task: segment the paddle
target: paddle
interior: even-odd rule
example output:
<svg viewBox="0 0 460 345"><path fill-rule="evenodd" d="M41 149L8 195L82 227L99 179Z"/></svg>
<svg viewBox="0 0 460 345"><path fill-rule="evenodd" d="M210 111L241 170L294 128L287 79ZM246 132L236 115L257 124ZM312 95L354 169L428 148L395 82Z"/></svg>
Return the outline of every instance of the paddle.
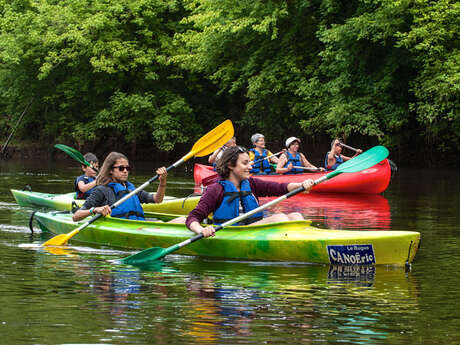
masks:
<svg viewBox="0 0 460 345"><path fill-rule="evenodd" d="M168 171L178 166L194 156L199 157L207 155L214 151L216 148L221 146L233 137L234 131L232 123L230 120L226 120L218 126L206 134L197 141L192 148L191 151L165 170ZM66 244L70 238L71 238L103 215L98 214L74 230L67 234L61 234L56 236L44 243L45 246L51 245L58 246ZM144 189L151 183L160 177L156 175L109 207L113 208L112 209L120 205L126 200L140 191Z"/></svg>
<svg viewBox="0 0 460 345"><path fill-rule="evenodd" d="M293 168L298 169L302 169L308 171L315 172L319 172L322 170L319 168L306 167L300 166L293 166Z"/></svg>
<svg viewBox="0 0 460 345"><path fill-rule="evenodd" d="M273 157L277 156L282 153L284 152L284 150L279 152L278 152L274 154L268 156L258 160L252 163L255 164L260 163L261 161L272 158Z"/></svg>
<svg viewBox="0 0 460 345"><path fill-rule="evenodd" d="M343 142L339 141L339 144L343 147L347 148L353 151L358 152L358 149L355 148L345 144Z"/></svg>
<svg viewBox="0 0 460 345"><path fill-rule="evenodd" d="M391 176L392 178L394 174L398 169L397 165L391 160L389 158L388 161L390 165L391 172ZM356 152L358 152L358 149L355 148L347 145L340 141L339 140L339 144L344 147Z"/></svg>
<svg viewBox="0 0 460 345"><path fill-rule="evenodd" d="M342 173L358 172L371 167L378 163L387 157L389 153L385 147L381 146L376 146L356 157L338 166L336 170L329 173L314 181L315 186ZM120 260L123 263L136 265L143 264L160 259L169 254L181 248L202 238L203 234L198 234L193 237L182 242L166 248L157 247L153 247L142 251ZM251 211L241 215L214 228L217 231L225 227L238 222L247 218L254 214L259 212L284 200L299 193L304 191L304 187L302 186Z"/></svg>
<svg viewBox="0 0 460 345"><path fill-rule="evenodd" d="M65 145L63 144L55 144L55 146L54 147L59 149L63 151L76 160L82 164L87 166L91 168L98 174L98 170L91 165L83 156L80 152L73 148Z"/></svg>

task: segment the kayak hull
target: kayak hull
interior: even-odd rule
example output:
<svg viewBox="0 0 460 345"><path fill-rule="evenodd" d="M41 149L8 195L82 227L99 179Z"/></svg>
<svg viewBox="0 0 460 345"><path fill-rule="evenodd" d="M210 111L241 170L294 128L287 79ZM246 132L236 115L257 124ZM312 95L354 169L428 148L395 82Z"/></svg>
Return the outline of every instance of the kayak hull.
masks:
<svg viewBox="0 0 460 345"><path fill-rule="evenodd" d="M216 233L215 237L194 242L180 249L177 253L182 254L230 259L299 262L327 264L367 264L404 265L413 261L420 242L419 232L395 231L356 231L326 230L313 227L309 221L291 221L277 223L234 227L230 226ZM107 217L91 224L77 234L72 240L84 243L139 250L154 247L166 248L190 238L193 234L182 224L128 220ZM43 232L48 231L54 234L66 234L73 230L84 222L73 222L69 214L35 212L35 218Z"/></svg>
<svg viewBox="0 0 460 345"><path fill-rule="evenodd" d="M18 205L25 207L44 207L56 210L65 210L69 211L72 210L72 205L79 207L83 204L84 200L75 200L75 193L56 194L36 192L11 189L11 193L12 193Z"/></svg>
<svg viewBox="0 0 460 345"><path fill-rule="evenodd" d="M389 184L391 176L391 168L387 159L386 159L372 167L359 172L349 173L343 173L329 180L323 182L313 187L311 192L330 193L354 193L377 194L384 192L387 188ZM281 175L253 175L254 178L269 181L274 181L279 183L294 182L301 182L308 178L317 179L327 174L327 172L319 172L315 173L309 173ZM205 186L217 180L217 175L212 169L212 167L200 164L195 164L194 169L194 180L196 186Z"/></svg>
<svg viewBox="0 0 460 345"><path fill-rule="evenodd" d="M56 194L10 189L18 205L25 207L44 207L60 211L70 211L74 208L82 206L85 200L75 199L75 193ZM157 204L141 204L146 212L150 211L154 212L157 208ZM174 197L164 196L164 202L168 201L177 200ZM183 201L174 203L174 208L179 210ZM163 212L173 213L166 210ZM185 210L192 210L189 208L185 208ZM184 207L188 205L186 202Z"/></svg>

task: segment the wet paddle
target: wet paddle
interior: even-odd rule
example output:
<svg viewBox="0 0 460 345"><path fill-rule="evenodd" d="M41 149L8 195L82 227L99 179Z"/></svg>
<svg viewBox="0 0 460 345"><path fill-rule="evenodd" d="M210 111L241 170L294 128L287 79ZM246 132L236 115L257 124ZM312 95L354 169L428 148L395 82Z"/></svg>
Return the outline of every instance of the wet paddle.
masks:
<svg viewBox="0 0 460 345"><path fill-rule="evenodd" d="M199 157L207 155L214 151L216 148L221 146L233 137L234 131L233 125L230 120L226 120L218 126L206 134L197 141L192 148L191 151L165 170L168 171L178 166L193 157ZM68 241L72 237L102 216L101 214L98 214L74 230L67 234L61 234L54 237L44 243L44 246L58 246L65 245ZM158 175L155 176L110 206L112 209L121 204L129 198L145 188L154 181L158 179Z"/></svg>
<svg viewBox="0 0 460 345"><path fill-rule="evenodd" d="M329 173L314 181L315 186L342 173L347 173L358 172L369 168L380 162L388 156L389 152L384 146L376 146L356 157L338 166L336 170ZM179 249L204 237L202 234L198 234L193 237L182 242L166 248L154 247L144 250L120 260L123 263L127 264L140 265L163 258L165 256ZM251 211L241 215L220 225L215 228L216 231L220 230L225 227L241 221L253 215L288 198L304 191L303 185L298 188L263 205Z"/></svg>
<svg viewBox="0 0 460 345"><path fill-rule="evenodd" d="M55 144L55 146L54 147L63 151L76 160L82 164L87 166L91 168L98 174L98 170L91 165L83 156L80 152L73 148L65 145L63 144Z"/></svg>

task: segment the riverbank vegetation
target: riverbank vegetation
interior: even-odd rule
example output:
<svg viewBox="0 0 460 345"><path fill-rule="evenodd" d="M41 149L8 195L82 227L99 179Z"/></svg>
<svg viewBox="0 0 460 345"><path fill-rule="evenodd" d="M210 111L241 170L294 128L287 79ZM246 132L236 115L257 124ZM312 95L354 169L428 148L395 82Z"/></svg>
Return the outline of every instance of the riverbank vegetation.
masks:
<svg viewBox="0 0 460 345"><path fill-rule="evenodd" d="M48 145L60 142L80 148L115 147L128 144L133 152L139 151L139 147L150 147L159 152L168 152L192 142L212 127L227 118L233 119L240 143L248 145L251 133L261 132L280 147L286 137L293 135L307 138L326 151L332 137L339 136L363 148L379 143L388 146L401 162L433 165L459 161L460 143L460 4L452 0L427 1L417 0L322 1L318 0L255 1L175 0L42 0L0 0L0 140L2 144L14 128L21 113L32 102L15 134L15 139Z"/></svg>

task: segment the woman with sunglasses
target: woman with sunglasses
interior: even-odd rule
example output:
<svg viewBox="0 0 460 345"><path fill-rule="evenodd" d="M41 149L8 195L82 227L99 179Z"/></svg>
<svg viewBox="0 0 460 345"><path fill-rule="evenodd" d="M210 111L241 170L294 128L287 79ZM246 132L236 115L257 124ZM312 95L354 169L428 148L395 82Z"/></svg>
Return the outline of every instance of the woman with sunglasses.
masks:
<svg viewBox="0 0 460 345"><path fill-rule="evenodd" d="M215 231L213 226L202 227L201 223L207 218L209 214L213 212L213 223L217 225L234 218L241 214L251 211L259 206L258 197L283 195L301 186L308 192L313 185L313 180L309 179L301 183L280 183L251 178L250 173L252 166L247 150L238 146L227 148L217 164L217 171L221 179L217 182L208 186L195 209L190 212L185 222L188 228L195 233L201 233L206 237L212 236ZM259 212L241 222L233 225L260 224L292 220L300 220L304 217L299 213L277 213L264 218L263 212Z"/></svg>
<svg viewBox="0 0 460 345"><path fill-rule="evenodd" d="M331 144L331 150L326 154L325 161L325 167L328 171L335 170L336 170L339 165L344 162L349 160L362 152L361 148L357 150L354 156L350 157L341 154L342 152L342 147L341 143L339 139L334 139Z"/></svg>
<svg viewBox="0 0 460 345"><path fill-rule="evenodd" d="M129 162L125 155L117 152L111 152L105 160L100 170L96 180L96 186L81 208L73 215L73 220L77 221L91 215L100 214L104 216L110 215L113 217L144 220L144 213L140 203L161 203L165 193L167 172L165 166L156 170L156 174L159 175L159 185L156 194L149 193L141 190L137 193L112 210L109 205L113 205L118 200L135 189L134 185L128 181L128 177L130 169Z"/></svg>

